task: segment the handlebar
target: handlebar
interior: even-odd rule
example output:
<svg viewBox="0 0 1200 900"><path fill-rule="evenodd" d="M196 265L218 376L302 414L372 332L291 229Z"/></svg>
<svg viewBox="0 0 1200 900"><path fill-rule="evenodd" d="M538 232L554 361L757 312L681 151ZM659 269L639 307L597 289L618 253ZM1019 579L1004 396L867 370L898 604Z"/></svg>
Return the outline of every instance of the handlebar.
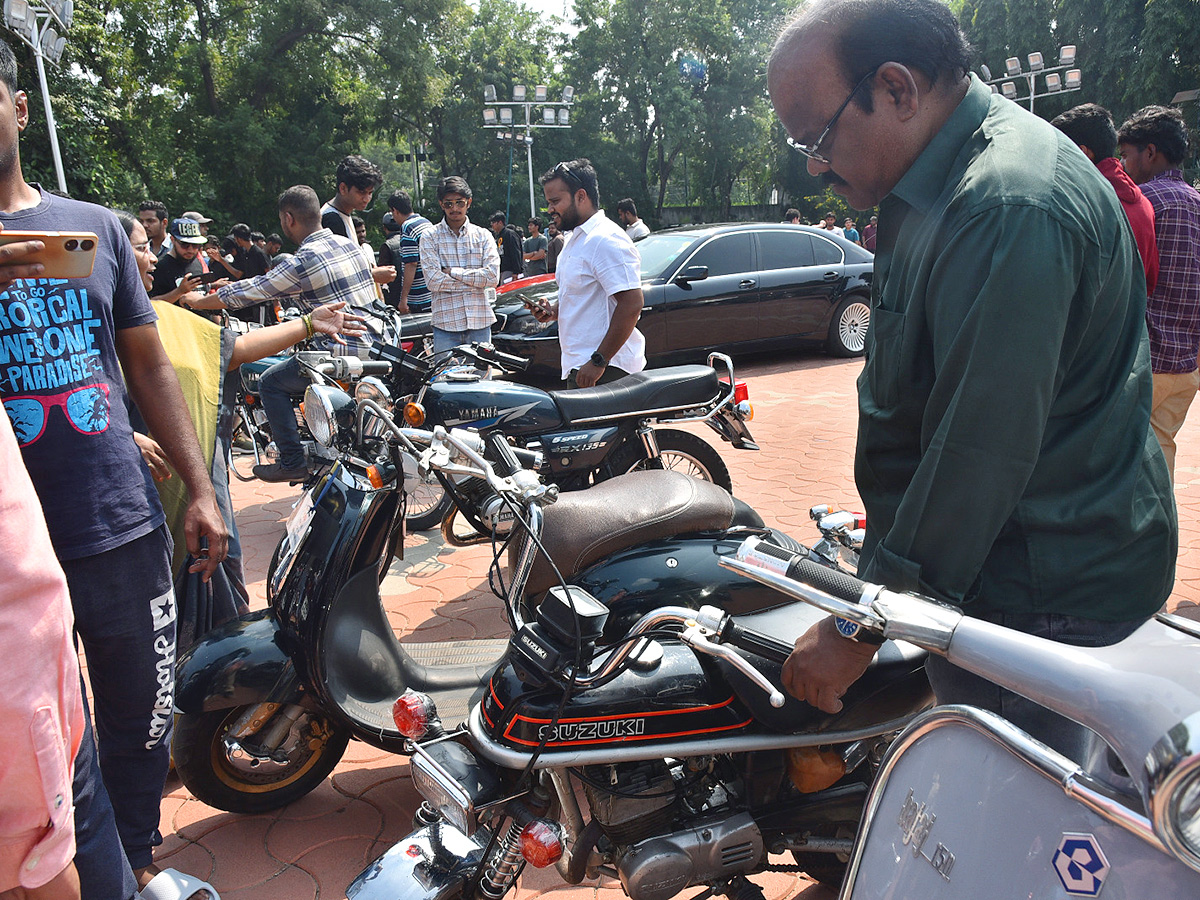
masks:
<svg viewBox="0 0 1200 900"><path fill-rule="evenodd" d="M470 346L472 352L480 359L486 362L495 364L511 371L523 372L527 370L531 360L511 354L505 353L496 349L494 345L477 343Z"/></svg>

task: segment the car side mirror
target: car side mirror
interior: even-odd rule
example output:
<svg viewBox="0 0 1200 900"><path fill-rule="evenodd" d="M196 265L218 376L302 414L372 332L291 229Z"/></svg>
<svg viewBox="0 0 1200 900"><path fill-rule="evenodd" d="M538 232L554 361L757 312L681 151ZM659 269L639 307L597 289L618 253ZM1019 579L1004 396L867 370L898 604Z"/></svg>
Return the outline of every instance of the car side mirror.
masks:
<svg viewBox="0 0 1200 900"><path fill-rule="evenodd" d="M694 281L706 280L708 276L708 266L689 266L675 277L674 282L680 285L686 285Z"/></svg>

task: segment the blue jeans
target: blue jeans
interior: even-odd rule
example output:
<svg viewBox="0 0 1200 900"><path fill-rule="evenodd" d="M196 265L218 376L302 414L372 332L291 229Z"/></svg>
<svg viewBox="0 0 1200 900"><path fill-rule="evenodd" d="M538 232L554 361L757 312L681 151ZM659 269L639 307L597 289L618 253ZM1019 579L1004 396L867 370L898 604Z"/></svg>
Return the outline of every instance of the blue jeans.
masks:
<svg viewBox="0 0 1200 900"><path fill-rule="evenodd" d="M433 331L434 352L438 353L449 350L464 344L475 343L489 343L491 339L491 330L490 326L459 331L447 331L434 326Z"/></svg>
<svg viewBox="0 0 1200 900"><path fill-rule="evenodd" d="M311 379L302 373L297 358L293 356L268 368L263 374L260 381L260 396L279 455L279 463L283 468L294 469L305 466L305 457L293 404L293 397L302 397Z"/></svg>
<svg viewBox="0 0 1200 900"><path fill-rule="evenodd" d="M926 663L926 670L938 704L964 704L995 712L1036 738L1074 761L1082 763L1087 760L1093 738L1090 730L1029 700L949 663L944 657L930 655ZM1015 614L997 613L980 618L1020 632L1074 646L1093 647L1107 646L1123 640L1144 623L1145 619L1113 623L1056 614Z"/></svg>

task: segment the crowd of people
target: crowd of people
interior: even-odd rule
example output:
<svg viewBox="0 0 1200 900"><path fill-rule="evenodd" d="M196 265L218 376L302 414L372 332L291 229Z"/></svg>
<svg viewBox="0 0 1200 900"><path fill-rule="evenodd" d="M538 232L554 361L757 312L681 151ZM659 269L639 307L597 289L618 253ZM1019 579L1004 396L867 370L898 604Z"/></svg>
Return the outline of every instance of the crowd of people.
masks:
<svg viewBox="0 0 1200 900"><path fill-rule="evenodd" d="M379 168L359 155L342 159L329 201L296 184L278 197L279 232L265 234L239 222L218 238L213 219L193 210L174 218L155 200L124 214L56 195L24 180L18 144L30 116L11 49L0 42L0 225L9 231L94 231L98 246L91 276L66 280L46 276L37 239L0 248L0 397L0 568L0 648L19 661L0 675L0 895L111 900L213 892L194 878L154 866L161 795L168 772L175 655L199 634L185 600L197 585L219 584L217 621L246 609L226 466L230 371L302 341L342 353L365 348L370 307L378 299L402 312L431 311L435 351L489 338L497 287L516 277L555 274L559 300L530 305L535 319L558 322L564 383L583 389L645 368L645 341L636 326L643 304L636 240L649 232L628 197L604 214L596 169L584 158L558 163L540 178L549 220L530 218L524 235L497 211L484 228L471 222L472 187L460 176L438 181L439 222L420 215L407 191L390 193L379 252L368 246L362 217L383 182ZM860 389L856 482L868 516L860 577L942 599L984 619L1069 644L1118 642L1162 606L1172 588L1178 531L1172 489L1175 437L1200 386L1200 194L1181 177L1189 139L1178 110L1147 106L1117 128L1107 110L1086 103L1047 123L993 93L969 71L970 49L949 9L935 0L815 0L783 27L768 64L770 99L810 169L856 210L879 210L862 229L829 211L817 225L876 253L871 326ZM878 649L865 635L846 636L830 618L804 634L782 672L792 695L832 713ZM938 700L996 709L1041 740L1080 759L1088 737L1081 729L934 657L927 667ZM254 470L263 480L296 481L308 474L291 401L307 385L292 357L267 370L260 387L280 458ZM94 706L94 734L73 640L86 651ZM229 329L209 320L219 312L266 327ZM298 308L301 318L277 323L277 304Z"/></svg>

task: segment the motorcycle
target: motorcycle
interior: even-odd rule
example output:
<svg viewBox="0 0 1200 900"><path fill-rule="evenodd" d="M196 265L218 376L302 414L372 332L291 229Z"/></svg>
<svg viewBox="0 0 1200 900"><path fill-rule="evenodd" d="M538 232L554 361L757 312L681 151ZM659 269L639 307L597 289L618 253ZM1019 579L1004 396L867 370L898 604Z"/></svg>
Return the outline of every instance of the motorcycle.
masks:
<svg viewBox="0 0 1200 900"><path fill-rule="evenodd" d="M1078 897L1130 898L1200 897L1200 624L1176 615L1158 614L1117 645L1095 648L1068 646L965 616L960 610L916 595L902 594L796 560L788 551L776 551L771 565L751 546L724 559L722 565L880 636L918 646L1092 730L1093 747L1085 760L1068 759L995 713L965 706L939 706L915 718L892 744L870 789L840 897L844 900L890 897L996 900Z"/></svg>
<svg viewBox="0 0 1200 900"><path fill-rule="evenodd" d="M644 371L605 385L569 391L547 391L514 382L486 379L485 372L494 365L511 373L523 369L527 362L484 345L461 347L454 353L475 360L476 366L456 366L451 377L442 377L440 365L377 349L417 378L420 385L402 413L406 422L414 426L464 427L484 433L501 432L518 446L543 453L542 477L562 490L577 490L637 469L668 468L712 482L732 493L732 482L727 467L714 447L692 433L660 425L703 421L737 449L758 450L746 424L753 416L746 384L735 380L732 361L724 354L710 354L708 366L680 366ZM446 495L436 509L448 517L452 502L468 521L476 539L489 535L489 527L468 513L478 504L469 496L481 487L476 480L452 484L443 476L438 479ZM451 543L456 543L452 524L444 523L442 532Z"/></svg>
<svg viewBox="0 0 1200 900"><path fill-rule="evenodd" d="M535 594L553 585L531 581L555 560L564 577L611 584L616 574L630 573L626 596L610 596L618 616L634 616L651 601L656 582L685 603L724 602L740 610L779 604L776 594L716 568L717 554L732 551L745 534L783 536L765 527L755 513L719 488L672 472L644 472L554 500L558 488L513 465L497 475L493 461L518 457L524 466L539 466L539 454L509 446L500 434L400 428L377 400L361 395L357 401L331 385L312 385L305 396L305 415L314 436L333 452L334 463L307 487L289 518L268 577L269 608L215 629L180 658L177 675L174 757L181 779L193 794L211 806L235 812L258 812L291 802L316 787L336 765L351 737L399 754L407 747L391 716L391 702L409 686L434 694L447 721L458 725L487 687L488 677L508 648L507 640L398 643L382 607L378 583L394 555L402 556L404 492L430 470L486 484L497 503L513 505L527 523L509 544L513 562L507 588L516 620ZM583 541L588 552L581 553L572 542Z"/></svg>

